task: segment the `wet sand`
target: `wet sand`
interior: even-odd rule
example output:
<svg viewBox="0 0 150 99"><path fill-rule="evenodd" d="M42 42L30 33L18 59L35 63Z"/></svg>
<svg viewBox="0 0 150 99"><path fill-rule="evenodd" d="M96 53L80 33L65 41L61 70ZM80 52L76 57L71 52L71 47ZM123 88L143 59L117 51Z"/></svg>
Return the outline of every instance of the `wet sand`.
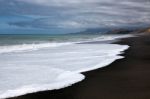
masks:
<svg viewBox="0 0 150 99"><path fill-rule="evenodd" d="M110 65L106 67L96 70L84 73L83 73L86 77L87 78L83 81L66 88L58 90L40 92L26 95L17 97L15 98L10 98L13 99L150 99L150 35L142 35L144 36L121 39L123 40L120 41L116 43L119 44L123 44L132 46L123 54L122 55L126 57L123 59L117 60Z"/></svg>

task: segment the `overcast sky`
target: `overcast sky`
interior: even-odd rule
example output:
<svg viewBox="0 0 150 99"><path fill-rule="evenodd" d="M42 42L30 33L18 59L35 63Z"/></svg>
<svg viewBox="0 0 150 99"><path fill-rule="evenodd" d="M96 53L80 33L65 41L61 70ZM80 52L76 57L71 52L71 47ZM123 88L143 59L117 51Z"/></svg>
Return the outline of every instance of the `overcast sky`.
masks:
<svg viewBox="0 0 150 99"><path fill-rule="evenodd" d="M150 22L150 0L0 0L0 33L63 33L81 31L91 28L98 28L123 27L129 26L131 27L144 25L148 25Z"/></svg>

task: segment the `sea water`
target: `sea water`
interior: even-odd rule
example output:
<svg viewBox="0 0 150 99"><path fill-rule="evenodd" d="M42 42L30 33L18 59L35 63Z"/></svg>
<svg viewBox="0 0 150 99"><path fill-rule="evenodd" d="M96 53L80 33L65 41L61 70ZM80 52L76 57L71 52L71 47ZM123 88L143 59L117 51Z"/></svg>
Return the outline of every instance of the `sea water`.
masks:
<svg viewBox="0 0 150 99"><path fill-rule="evenodd" d="M127 45L109 44L105 42L114 40L120 38L124 37L128 37L128 35L99 35L101 34L93 35L81 35L76 35L1 35L0 38L0 98L4 98L13 97L30 93L41 91L58 89L66 87L81 81L86 77L80 73L88 71L104 67L115 61L124 57L118 54L120 54L125 50L130 47ZM87 43L90 42L95 42L99 40L99 43Z"/></svg>

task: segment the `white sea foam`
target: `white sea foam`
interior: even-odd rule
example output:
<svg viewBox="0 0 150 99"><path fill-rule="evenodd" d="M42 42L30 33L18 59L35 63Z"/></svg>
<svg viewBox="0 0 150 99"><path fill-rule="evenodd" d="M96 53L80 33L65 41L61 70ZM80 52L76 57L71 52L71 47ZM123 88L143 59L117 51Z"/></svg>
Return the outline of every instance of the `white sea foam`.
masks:
<svg viewBox="0 0 150 99"><path fill-rule="evenodd" d="M109 34L111 35L103 35L99 37L93 38L93 41L98 41L96 40L101 41L105 41L118 39L132 37L133 37L135 36L130 34L120 35L115 35Z"/></svg>
<svg viewBox="0 0 150 99"><path fill-rule="evenodd" d="M28 51L36 50L44 48L53 47L57 47L72 44L70 43L40 43L38 44L26 44L14 45L4 46L0 46L0 53L17 52Z"/></svg>
<svg viewBox="0 0 150 99"><path fill-rule="evenodd" d="M23 95L29 93L31 93L39 91L59 89L62 88L67 87L73 84L81 81L85 78L84 75L76 73L74 73L67 71L63 71L63 74L61 70L58 71L53 70L56 72L60 72L59 71L62 73L59 75L57 75L57 76L54 74L52 74L56 76L56 77L54 81L52 83L48 84L49 83L45 84L44 83L42 84L37 84L25 85L15 89L11 89L4 92L0 92L0 99L6 98L9 97L14 97L19 95ZM12 81L11 83L13 83Z"/></svg>
<svg viewBox="0 0 150 99"><path fill-rule="evenodd" d="M90 39L84 40L82 42L82 40L78 42L77 41L75 42L70 42L54 43L50 42L46 43L40 43L24 44L12 45L0 46L0 54L3 53L18 52L28 51L37 50L45 48L50 48L63 46L77 43L83 43L91 41L91 42L94 41L104 41L113 40L121 38L125 38L133 36L134 35L102 35L102 36Z"/></svg>
<svg viewBox="0 0 150 99"><path fill-rule="evenodd" d="M0 81L0 98L4 98L17 96L40 91L58 89L66 87L83 80L85 76L80 73L84 72L104 67L110 64L117 59L119 59L124 58L118 54L124 53L122 52L130 47L126 45L110 44L74 44L66 43L64 44L60 43L59 47L55 45L51 48L52 45L36 45L36 47L29 47L28 49L14 50L8 51L4 54L0 54ZM25 50L30 50L32 51L17 53L6 53L9 52L14 52L23 51ZM42 48L47 48L45 49L40 49ZM61 46L64 45L66 46Z"/></svg>

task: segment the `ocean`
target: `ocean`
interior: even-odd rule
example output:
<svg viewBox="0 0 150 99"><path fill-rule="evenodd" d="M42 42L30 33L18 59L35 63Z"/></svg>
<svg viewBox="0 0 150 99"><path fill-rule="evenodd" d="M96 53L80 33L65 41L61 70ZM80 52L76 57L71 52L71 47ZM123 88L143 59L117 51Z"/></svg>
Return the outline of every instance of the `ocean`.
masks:
<svg viewBox="0 0 150 99"><path fill-rule="evenodd" d="M82 81L86 77L82 73L107 66L113 62L118 59L124 58L125 57L118 55L130 47L127 45L123 45L113 44L107 43L120 38L128 37L131 35L112 35L96 34L92 35L88 34L65 34L63 35L0 35L0 98L4 98L13 97L35 92L49 90L59 89L70 86L75 83Z"/></svg>

